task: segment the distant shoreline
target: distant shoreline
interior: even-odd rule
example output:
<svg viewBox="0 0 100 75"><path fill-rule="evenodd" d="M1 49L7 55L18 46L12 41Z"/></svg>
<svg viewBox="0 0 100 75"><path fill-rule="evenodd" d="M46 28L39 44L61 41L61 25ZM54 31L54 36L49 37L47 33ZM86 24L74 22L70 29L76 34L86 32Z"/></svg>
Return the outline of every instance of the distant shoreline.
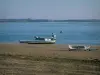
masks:
<svg viewBox="0 0 100 75"><path fill-rule="evenodd" d="M73 19L65 20L56 20L44 19L0 19L0 22L100 22L100 19L85 19L81 20L79 19L80 20L76 19L78 20Z"/></svg>

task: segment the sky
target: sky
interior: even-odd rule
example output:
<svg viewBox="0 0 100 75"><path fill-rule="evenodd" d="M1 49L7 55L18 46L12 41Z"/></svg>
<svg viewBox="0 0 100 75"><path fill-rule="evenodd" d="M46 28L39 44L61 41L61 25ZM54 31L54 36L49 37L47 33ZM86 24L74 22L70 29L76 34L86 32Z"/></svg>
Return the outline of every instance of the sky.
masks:
<svg viewBox="0 0 100 75"><path fill-rule="evenodd" d="M100 19L100 0L0 0L0 19L5 19L12 18L10 19L14 18L18 19L23 18L40 19Z"/></svg>

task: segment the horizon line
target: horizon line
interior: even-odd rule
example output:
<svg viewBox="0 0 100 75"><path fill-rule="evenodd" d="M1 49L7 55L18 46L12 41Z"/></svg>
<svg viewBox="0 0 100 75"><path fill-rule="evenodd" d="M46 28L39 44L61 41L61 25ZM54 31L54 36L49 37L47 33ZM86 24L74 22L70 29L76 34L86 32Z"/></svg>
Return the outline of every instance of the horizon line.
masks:
<svg viewBox="0 0 100 75"><path fill-rule="evenodd" d="M22 19L35 20L100 20L100 19L48 19L40 18L36 19L28 18L6 18L9 19ZM1 19L3 19L2 17Z"/></svg>

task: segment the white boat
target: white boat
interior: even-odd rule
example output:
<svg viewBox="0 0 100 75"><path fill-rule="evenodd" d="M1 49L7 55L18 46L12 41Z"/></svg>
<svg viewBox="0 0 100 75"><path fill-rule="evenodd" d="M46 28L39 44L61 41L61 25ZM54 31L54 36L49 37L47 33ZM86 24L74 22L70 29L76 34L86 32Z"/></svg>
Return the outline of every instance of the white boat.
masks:
<svg viewBox="0 0 100 75"><path fill-rule="evenodd" d="M68 45L69 49L69 51L72 50L90 50L90 46L78 45Z"/></svg>
<svg viewBox="0 0 100 75"><path fill-rule="evenodd" d="M56 37L46 38L42 38L37 36L33 37L36 39L32 40L19 40L20 43L24 43L33 44L52 44L56 43Z"/></svg>
<svg viewBox="0 0 100 75"><path fill-rule="evenodd" d="M56 40L52 40L47 38L44 38L44 40L19 40L20 43L24 43L33 44L52 44L56 43Z"/></svg>

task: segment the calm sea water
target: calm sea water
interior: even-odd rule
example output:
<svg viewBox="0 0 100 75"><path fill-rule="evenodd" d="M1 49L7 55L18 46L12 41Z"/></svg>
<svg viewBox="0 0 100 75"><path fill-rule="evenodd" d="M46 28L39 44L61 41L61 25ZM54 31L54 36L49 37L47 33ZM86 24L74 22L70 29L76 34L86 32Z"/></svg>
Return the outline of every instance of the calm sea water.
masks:
<svg viewBox="0 0 100 75"><path fill-rule="evenodd" d="M51 37L51 33L55 33L57 36L57 42L55 43L60 44L93 44L98 45L96 44L100 45L100 22L10 22L6 23L0 23L0 43L4 42L3 43L7 42L5 43L14 42L18 42L18 40L31 40L35 37L34 36L38 35L36 36L47 37ZM63 32L64 33L60 33L61 29Z"/></svg>

